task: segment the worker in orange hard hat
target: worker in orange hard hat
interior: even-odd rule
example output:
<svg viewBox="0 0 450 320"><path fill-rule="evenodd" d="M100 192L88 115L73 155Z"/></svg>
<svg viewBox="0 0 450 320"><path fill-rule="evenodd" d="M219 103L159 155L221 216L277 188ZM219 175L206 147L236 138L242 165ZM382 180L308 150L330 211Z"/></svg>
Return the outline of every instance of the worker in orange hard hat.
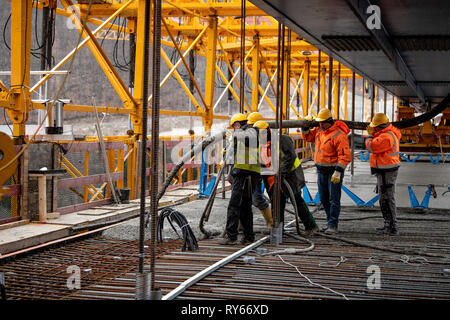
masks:
<svg viewBox="0 0 450 320"><path fill-rule="evenodd" d="M384 221L384 225L376 230L393 235L398 234L396 215L395 194L395 184L400 165L399 144L401 136L400 130L389 123L389 118L383 113L376 113L367 129L368 133L374 136L366 140L366 147L370 154L370 161L371 173L376 175L377 179L377 187L379 195L379 201Z"/></svg>
<svg viewBox="0 0 450 320"><path fill-rule="evenodd" d="M280 222L284 222L284 215L286 200L290 195L288 188L289 186L292 191L294 199L291 199L296 205L298 215L305 228L305 235L310 235L319 230L316 223L307 205L302 197L301 190L305 184L305 180L301 162L296 153L292 137L282 133L281 140L281 145L279 149L279 164L283 182L281 186L280 211ZM267 167L271 167L272 163L271 154L271 132L266 121L257 121L254 126L260 128L261 136L266 133L267 137L267 144L260 148L262 162ZM264 184L272 202L274 190L273 186L274 182L274 175L264 176ZM286 186L285 183L289 184Z"/></svg>
<svg viewBox="0 0 450 320"><path fill-rule="evenodd" d="M302 133L303 137L306 141L315 143L314 161L318 172L318 187L320 199L327 216L327 225L322 230L326 233L332 234L338 232L338 222L340 211L340 203L342 182L345 169L348 164L351 160L351 152L349 146L349 141L347 136L350 131L346 124L341 121L333 119L330 109L321 109L315 119L319 124L319 128L310 129L308 128L302 128ZM311 121L313 117L305 117L305 120Z"/></svg>

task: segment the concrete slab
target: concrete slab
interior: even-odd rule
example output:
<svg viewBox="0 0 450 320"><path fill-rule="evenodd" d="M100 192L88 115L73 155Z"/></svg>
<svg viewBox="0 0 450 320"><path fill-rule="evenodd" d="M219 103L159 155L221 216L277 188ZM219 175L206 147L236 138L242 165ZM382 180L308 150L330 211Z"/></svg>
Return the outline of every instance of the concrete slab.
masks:
<svg viewBox="0 0 450 320"><path fill-rule="evenodd" d="M192 190L187 190L183 188L184 189L178 189L174 190L166 191L165 195L170 196L189 196L194 194L198 194L198 191Z"/></svg>
<svg viewBox="0 0 450 320"><path fill-rule="evenodd" d="M85 210L77 212L77 215L81 215L96 216L103 215L112 211L114 210L93 209L88 209L86 210Z"/></svg>
<svg viewBox="0 0 450 320"><path fill-rule="evenodd" d="M67 226L54 224L47 224L32 223L3 230L0 230L0 255L37 245L50 241L64 237L69 236L69 229Z"/></svg>

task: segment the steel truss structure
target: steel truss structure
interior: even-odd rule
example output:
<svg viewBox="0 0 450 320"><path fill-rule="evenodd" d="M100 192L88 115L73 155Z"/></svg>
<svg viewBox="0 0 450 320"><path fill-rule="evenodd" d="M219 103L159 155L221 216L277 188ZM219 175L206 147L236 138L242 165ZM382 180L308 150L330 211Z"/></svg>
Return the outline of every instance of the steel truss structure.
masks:
<svg viewBox="0 0 450 320"><path fill-rule="evenodd" d="M167 0L162 3L162 21L161 56L170 71L161 78L160 87L164 86L170 77L175 77L180 85L180 93L185 94L195 109L185 111L161 109L160 115L201 117L206 133L210 130L215 119L228 119L230 114L219 114L214 111L227 93L227 99L235 99L245 113L262 110L263 105L273 110L274 118L277 110L277 80L289 85L282 86L282 119L300 119L309 114L316 115L319 109L327 107L333 110L335 117L346 120L349 116L348 88L355 85L355 79L361 78L350 69L329 57L298 35L286 29L284 56L279 57L279 26L276 20L249 2L245 2L245 11L242 15L242 0L217 1L187 0ZM64 104L64 111L97 112L130 115L134 136L116 137L104 137L108 141L122 141L129 148L117 156L109 154L112 170L126 170L129 177L136 175L138 165L137 156L138 140L142 130L142 104L145 98L149 103L153 96L143 97L144 13L145 0L53 0L11 0L11 84L8 89L0 80L0 107L5 109L13 125L13 136L18 144L26 143L25 129L31 110L46 110L50 124L53 118L52 109L53 101L43 102L32 97L48 81L71 63L71 58L82 48L87 46L121 99L121 106L103 106ZM30 66L33 8L41 9L44 17L54 14L70 18L81 36L80 40L66 56L49 68L45 65L41 78L33 84L30 79ZM123 40L135 42L133 57L134 80L132 89L126 84L96 38L105 36L106 31L124 30ZM364 89L365 119L375 113L376 98L380 93L375 84L366 82L364 86L372 86L370 99ZM199 77L192 69L192 55L202 56L205 61L204 90L200 90ZM251 98L239 94L243 87L242 72L251 79ZM100 191L88 184L83 195L84 202L90 201L88 194L95 198L102 198ZM74 178L84 176L62 156L60 162ZM215 83L219 80L227 85L220 95L215 95ZM178 61L172 64L167 49L176 50L178 54ZM190 81L185 81L178 70L182 64L188 72ZM126 18L126 27L112 23L116 17ZM136 181L130 179L131 196L136 195ZM392 96L392 120L399 100ZM387 92L384 92L384 110L386 111ZM126 167L117 159L129 160ZM261 79L265 77L268 86L263 87ZM218 66L227 65L227 74Z"/></svg>

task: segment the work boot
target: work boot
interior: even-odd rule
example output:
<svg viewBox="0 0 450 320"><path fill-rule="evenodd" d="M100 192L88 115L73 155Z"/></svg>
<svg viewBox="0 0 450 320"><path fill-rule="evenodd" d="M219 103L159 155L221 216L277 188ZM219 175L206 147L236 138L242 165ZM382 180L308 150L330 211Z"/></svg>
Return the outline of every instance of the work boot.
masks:
<svg viewBox="0 0 450 320"><path fill-rule="evenodd" d="M329 226L327 225L323 226L320 230L322 232L326 232L324 231L328 230Z"/></svg>
<svg viewBox="0 0 450 320"><path fill-rule="evenodd" d="M381 233L386 233L388 232L390 228L389 227L389 221L386 221L385 219L384 223L385 224L381 227L376 228L377 231Z"/></svg>
<svg viewBox="0 0 450 320"><path fill-rule="evenodd" d="M265 210L260 210L266 222L267 228L271 228L273 224L272 213L270 207L270 206L264 209Z"/></svg>
<svg viewBox="0 0 450 320"><path fill-rule="evenodd" d="M327 228L324 233L327 234L336 234L338 233L338 229L337 226L331 226Z"/></svg>
<svg viewBox="0 0 450 320"><path fill-rule="evenodd" d="M314 235L315 233L319 232L319 229L316 225L316 227L312 229L306 230L303 232L303 235L308 236Z"/></svg>
<svg viewBox="0 0 450 320"><path fill-rule="evenodd" d="M240 240L240 244L245 245L247 245L252 243L255 242L251 240L244 237Z"/></svg>
<svg viewBox="0 0 450 320"><path fill-rule="evenodd" d="M399 235L399 233L396 223L391 223L389 227L388 234L391 235Z"/></svg>
<svg viewBox="0 0 450 320"><path fill-rule="evenodd" d="M231 239L227 236L224 237L218 241L219 244L224 245L233 245L237 243L237 239Z"/></svg>

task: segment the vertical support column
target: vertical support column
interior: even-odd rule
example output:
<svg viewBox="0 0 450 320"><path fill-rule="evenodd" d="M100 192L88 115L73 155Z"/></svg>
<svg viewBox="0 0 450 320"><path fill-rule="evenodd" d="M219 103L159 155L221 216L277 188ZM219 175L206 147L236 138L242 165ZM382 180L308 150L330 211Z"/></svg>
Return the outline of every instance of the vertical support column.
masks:
<svg viewBox="0 0 450 320"><path fill-rule="evenodd" d="M283 56L283 87L282 94L283 98L282 109L282 113L283 119L289 119L289 105L290 101L289 94L290 78L289 73L289 66L290 52L288 49L289 44L286 45L285 53ZM288 129L282 129L285 133Z"/></svg>
<svg viewBox="0 0 450 320"><path fill-rule="evenodd" d="M320 102L320 109L324 109L326 104L326 100L325 89L326 83L325 81L326 77L326 70L324 67L322 71L319 71L321 79L322 84L321 87L321 93L322 98Z"/></svg>
<svg viewBox="0 0 450 320"><path fill-rule="evenodd" d="M89 151L85 151L84 160L84 176L88 176L89 175L88 170L89 172ZM88 202L88 186L86 185L84 186L83 187L83 202L86 203Z"/></svg>
<svg viewBox="0 0 450 320"><path fill-rule="evenodd" d="M12 99L15 106L13 110L7 110L13 124L13 137L25 136L25 127L28 116L29 106L30 102L29 98L30 66L31 27L32 15L32 0L12 0L11 9L11 91L14 93Z"/></svg>
<svg viewBox="0 0 450 320"><path fill-rule="evenodd" d="M124 168L124 149L118 149L117 152L117 172L123 172L123 177L125 177ZM117 188L124 188L124 178L121 178L123 179L117 181Z"/></svg>
<svg viewBox="0 0 450 320"><path fill-rule="evenodd" d="M361 121L364 122L365 120L365 109L366 101L365 84L365 80L363 77L362 88L362 110Z"/></svg>
<svg viewBox="0 0 450 320"><path fill-rule="evenodd" d="M317 78L317 84L318 82L317 91L317 96L318 94L317 103L317 113L319 112L321 104L321 52L319 49L318 57L318 61ZM323 95L322 96L323 98Z"/></svg>
<svg viewBox="0 0 450 320"><path fill-rule="evenodd" d="M307 116L308 115L309 107L309 86L310 70L310 66L311 62L308 58L305 62L304 68L303 85L302 105L303 109L303 117Z"/></svg>
<svg viewBox="0 0 450 320"><path fill-rule="evenodd" d="M135 72L134 85L133 96L137 104L133 114L130 115L132 124L133 124L135 134L142 134L142 106L143 100L148 98L142 96L143 92L143 73L144 65L143 61L144 57L144 49L145 27L145 4L146 0L138 0L136 37L135 54ZM152 33L150 31L150 38Z"/></svg>
<svg viewBox="0 0 450 320"><path fill-rule="evenodd" d="M46 193L47 195L46 188L46 176L43 174L37 177L38 181L39 199L39 221L42 222L46 222L47 212L47 200Z"/></svg>
<svg viewBox="0 0 450 320"><path fill-rule="evenodd" d="M328 80L328 109L331 110L332 110L332 95L333 77L333 59L330 55L329 60L329 68L328 73L329 71Z"/></svg>
<svg viewBox="0 0 450 320"><path fill-rule="evenodd" d="M352 75L352 120L354 123L355 119L355 90L356 84L355 73L353 70ZM351 174L353 178L354 172L354 130L352 127L351 136Z"/></svg>
<svg viewBox="0 0 450 320"><path fill-rule="evenodd" d="M384 114L388 113L387 112L387 92L388 91L384 90Z"/></svg>
<svg viewBox="0 0 450 320"><path fill-rule="evenodd" d="M204 118L205 132L210 131L212 125L213 119L213 113L215 73L216 56L217 38L217 16L211 16L209 26L207 32L207 41L206 60L205 93L206 111L205 109L206 114Z"/></svg>
<svg viewBox="0 0 450 320"><path fill-rule="evenodd" d="M255 47L252 53L252 112L253 112L257 111L258 107L259 99L259 93L258 88L260 79L260 71L259 73L260 65L260 39L258 35L254 35L254 43Z"/></svg>
<svg viewBox="0 0 450 320"><path fill-rule="evenodd" d="M29 149L27 149L23 152L21 162L21 187L20 210L20 216L24 219L30 219L29 212L29 189L28 191L29 179L28 173L29 167Z"/></svg>
<svg viewBox="0 0 450 320"><path fill-rule="evenodd" d="M333 89L334 87L333 96L333 102L332 107L335 119L339 119L338 100L338 82L337 73L335 73L333 79Z"/></svg>
<svg viewBox="0 0 450 320"><path fill-rule="evenodd" d="M375 111L375 98L376 100L375 93L375 86L373 82L372 85L372 89L371 106L371 119L373 119Z"/></svg>
<svg viewBox="0 0 450 320"><path fill-rule="evenodd" d="M336 104L337 113L336 118L339 119L340 117L340 99L341 81L341 65L340 62L338 66L337 81L337 88L336 86L337 91L336 96L337 94L337 106Z"/></svg>
<svg viewBox="0 0 450 320"><path fill-rule="evenodd" d="M344 116L344 120L348 120L348 79L345 79L344 82Z"/></svg>

